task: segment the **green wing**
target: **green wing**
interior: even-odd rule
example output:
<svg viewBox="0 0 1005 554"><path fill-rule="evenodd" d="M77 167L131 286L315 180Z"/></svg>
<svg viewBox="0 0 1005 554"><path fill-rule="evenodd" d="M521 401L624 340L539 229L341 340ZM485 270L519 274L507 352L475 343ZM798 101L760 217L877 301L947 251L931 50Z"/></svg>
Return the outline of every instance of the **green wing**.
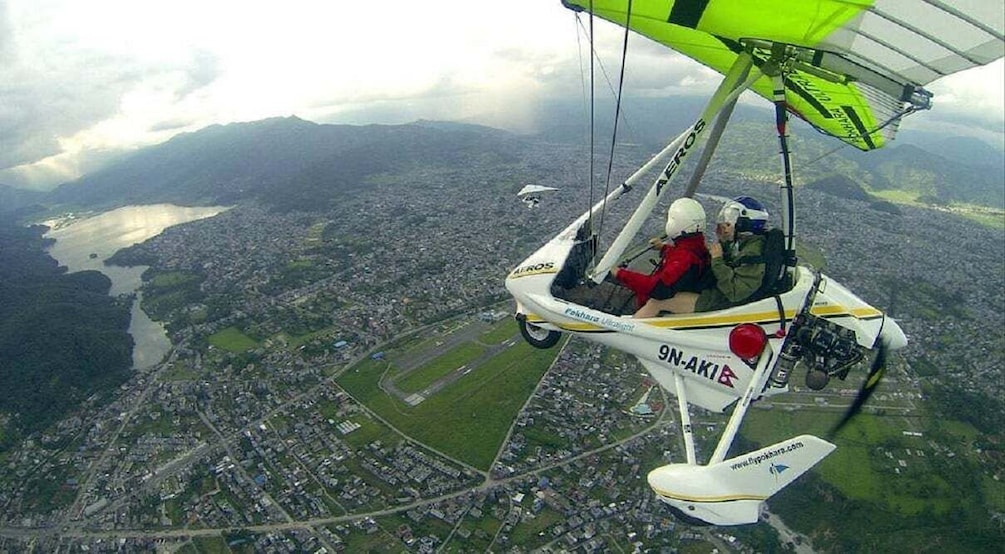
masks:
<svg viewBox="0 0 1005 554"><path fill-rule="evenodd" d="M799 60L785 72L787 109L817 128L865 151L883 147L896 133L900 112L913 103L927 107L929 95L920 87L940 77L994 61L1005 54L1000 3L995 1L955 2L932 0L562 0L569 9L588 11L664 45L724 74L742 49L753 46L755 63L762 64L768 59L770 44L780 43L797 47ZM772 98L771 79L762 76L751 89L768 100Z"/></svg>

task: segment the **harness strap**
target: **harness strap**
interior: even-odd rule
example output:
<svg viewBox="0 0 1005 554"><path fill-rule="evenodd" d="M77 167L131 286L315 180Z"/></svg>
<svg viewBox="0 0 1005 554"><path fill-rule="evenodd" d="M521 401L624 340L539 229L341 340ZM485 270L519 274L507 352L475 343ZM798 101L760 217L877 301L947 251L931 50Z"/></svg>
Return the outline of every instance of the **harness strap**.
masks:
<svg viewBox="0 0 1005 554"><path fill-rule="evenodd" d="M782 300L780 296L776 294L774 297L777 306L779 318L780 332L784 334L786 331L786 321L784 307Z"/></svg>

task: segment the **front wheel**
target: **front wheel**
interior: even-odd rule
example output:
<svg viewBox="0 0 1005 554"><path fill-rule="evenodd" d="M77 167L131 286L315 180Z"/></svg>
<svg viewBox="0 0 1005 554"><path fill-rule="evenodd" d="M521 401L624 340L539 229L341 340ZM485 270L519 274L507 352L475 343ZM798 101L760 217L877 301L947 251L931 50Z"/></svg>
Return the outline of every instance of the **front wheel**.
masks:
<svg viewBox="0 0 1005 554"><path fill-rule="evenodd" d="M529 323L521 318L518 322L521 335L531 346L541 349L547 349L552 347L558 342L561 337L561 333L557 331L547 330Z"/></svg>

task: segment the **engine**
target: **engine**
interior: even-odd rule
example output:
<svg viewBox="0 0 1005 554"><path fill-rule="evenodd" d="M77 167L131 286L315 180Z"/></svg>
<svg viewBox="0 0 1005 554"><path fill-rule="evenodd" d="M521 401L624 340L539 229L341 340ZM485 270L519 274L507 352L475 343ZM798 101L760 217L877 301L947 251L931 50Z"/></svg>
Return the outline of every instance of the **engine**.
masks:
<svg viewBox="0 0 1005 554"><path fill-rule="evenodd" d="M786 385L793 369L798 362L807 368L806 383L807 387L814 390L819 390L825 387L832 377L845 378L851 366L860 361L864 356L863 347L858 344L855 332L820 317L809 314L801 314L793 322L793 327L770 378L772 385L781 387Z"/></svg>

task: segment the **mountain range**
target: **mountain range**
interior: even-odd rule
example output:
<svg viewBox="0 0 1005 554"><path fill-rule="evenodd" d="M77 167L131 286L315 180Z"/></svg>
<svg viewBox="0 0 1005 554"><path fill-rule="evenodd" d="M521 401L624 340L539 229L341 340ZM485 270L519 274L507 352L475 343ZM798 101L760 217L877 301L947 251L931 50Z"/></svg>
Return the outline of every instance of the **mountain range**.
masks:
<svg viewBox="0 0 1005 554"><path fill-rule="evenodd" d="M471 164L490 170L494 163L517 163L526 149L546 144L584 144L589 127L571 103L556 103L544 111L539 135L523 135L472 124L421 121L403 125L347 125L319 124L292 117L213 126L177 136L161 144L141 149L77 180L63 184L46 195L0 185L0 214L41 204L55 204L94 208L163 202L183 204L230 204L253 198L281 209L318 209L338 199L331 191L349 191L376 175ZM1005 163L1000 152L975 139L949 139L920 135L915 144L899 143L878 151L862 153L795 122L791 140L798 182L806 183L841 175L868 191L899 191L924 203L941 204L956 202L1005 208ZM714 158L713 167L757 178L777 179L779 171L778 145L769 111L739 104ZM619 124L619 140L655 153L679 130L687 127L702 105L697 99L679 98L670 100L636 99L626 103L624 122ZM596 149L603 152L611 132L612 107L603 105L596 108ZM659 117L636 117L641 113L657 113Z"/></svg>
<svg viewBox="0 0 1005 554"><path fill-rule="evenodd" d="M321 125L293 117L224 125L215 125L196 132L179 135L162 144L141 150L115 164L52 191L51 200L57 203L91 206L103 206L173 202L181 204L230 204L245 199L256 199L280 208L318 208L333 200L331 190L348 190L360 185L368 175L444 165L453 166L478 159L506 157L514 137L508 133L480 126L419 122L407 125Z"/></svg>

